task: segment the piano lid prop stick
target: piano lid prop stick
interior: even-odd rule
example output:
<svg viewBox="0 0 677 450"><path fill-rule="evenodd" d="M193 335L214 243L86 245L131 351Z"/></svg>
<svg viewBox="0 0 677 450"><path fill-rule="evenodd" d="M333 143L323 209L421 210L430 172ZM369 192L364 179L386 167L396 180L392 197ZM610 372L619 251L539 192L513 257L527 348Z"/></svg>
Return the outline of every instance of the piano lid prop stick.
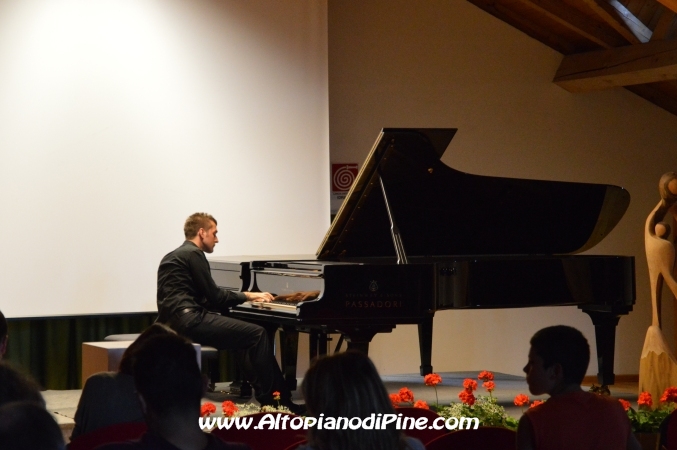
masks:
<svg viewBox="0 0 677 450"><path fill-rule="evenodd" d="M408 261L400 233L391 211L384 183L382 177L379 176L381 186L384 200L386 208L391 225L391 233L395 249L397 256L397 264L408 264Z"/></svg>

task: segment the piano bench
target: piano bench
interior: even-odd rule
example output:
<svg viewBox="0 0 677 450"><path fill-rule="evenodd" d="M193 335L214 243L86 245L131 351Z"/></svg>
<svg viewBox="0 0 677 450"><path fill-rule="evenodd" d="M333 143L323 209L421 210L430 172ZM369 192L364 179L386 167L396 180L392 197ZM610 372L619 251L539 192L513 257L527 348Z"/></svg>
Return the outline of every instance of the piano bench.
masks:
<svg viewBox="0 0 677 450"><path fill-rule="evenodd" d="M105 337L103 341L133 341L137 339L140 334L117 334L115 335L110 335ZM213 359L218 358L218 351L216 348L208 346L201 346L201 357L203 361L209 359Z"/></svg>
<svg viewBox="0 0 677 450"><path fill-rule="evenodd" d="M219 376L218 371L218 364L219 352L216 348L209 346L200 346L201 365L205 365L208 369L212 384L218 381ZM140 334L118 334L106 336L103 340L107 342L129 341L133 341L137 339ZM212 364L209 363L209 360L218 360ZM83 384L85 379L83 371ZM119 363L119 358L116 362Z"/></svg>
<svg viewBox="0 0 677 450"><path fill-rule="evenodd" d="M113 371L117 371L122 357L125 351L134 340L118 341L108 340L110 341L90 342L82 342L82 370L81 385L83 386L87 379L92 375L99 372ZM199 344L192 343L196 353L196 360L199 366L201 363L201 348Z"/></svg>

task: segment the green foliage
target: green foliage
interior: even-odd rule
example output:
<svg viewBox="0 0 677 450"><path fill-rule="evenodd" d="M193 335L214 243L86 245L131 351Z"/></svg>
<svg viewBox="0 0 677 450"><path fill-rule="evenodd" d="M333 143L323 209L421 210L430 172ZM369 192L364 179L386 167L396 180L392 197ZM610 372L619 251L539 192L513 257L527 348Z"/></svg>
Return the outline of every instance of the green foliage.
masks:
<svg viewBox="0 0 677 450"><path fill-rule="evenodd" d="M514 430L517 430L518 420L511 417L506 414L504 407L498 404L494 397L478 395L475 402L472 406L461 403L453 403L449 406L442 407L436 412L446 419L454 417L460 420L461 417L478 418L480 422L480 426L489 426L502 427Z"/></svg>
<svg viewBox="0 0 677 450"><path fill-rule="evenodd" d="M659 432L660 425L665 419L677 406L674 402L670 402L652 410L641 405L638 410L631 408L626 410L632 426L632 431L637 433L638 432L655 433Z"/></svg>

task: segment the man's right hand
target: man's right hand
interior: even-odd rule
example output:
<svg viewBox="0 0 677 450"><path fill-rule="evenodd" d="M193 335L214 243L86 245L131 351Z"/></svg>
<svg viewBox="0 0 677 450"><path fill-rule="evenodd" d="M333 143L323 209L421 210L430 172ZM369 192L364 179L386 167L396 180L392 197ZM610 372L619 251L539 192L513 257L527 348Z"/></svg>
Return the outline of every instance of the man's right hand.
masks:
<svg viewBox="0 0 677 450"><path fill-rule="evenodd" d="M273 300L273 295L267 292L244 292L245 296L247 297L247 301L254 302L269 302Z"/></svg>

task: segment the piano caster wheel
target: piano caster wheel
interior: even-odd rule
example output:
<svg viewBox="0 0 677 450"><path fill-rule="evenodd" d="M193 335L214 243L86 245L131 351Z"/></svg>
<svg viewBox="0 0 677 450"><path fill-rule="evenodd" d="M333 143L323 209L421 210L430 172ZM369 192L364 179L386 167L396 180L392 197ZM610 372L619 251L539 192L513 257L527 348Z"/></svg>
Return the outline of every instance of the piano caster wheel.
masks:
<svg viewBox="0 0 677 450"><path fill-rule="evenodd" d="M608 386L606 385L597 386L594 384L590 387L589 392L590 392L606 396L610 396L610 391Z"/></svg>
<svg viewBox="0 0 677 450"><path fill-rule="evenodd" d="M243 398L251 398L253 393L252 386L246 381L234 381L229 385L228 394L233 395Z"/></svg>

